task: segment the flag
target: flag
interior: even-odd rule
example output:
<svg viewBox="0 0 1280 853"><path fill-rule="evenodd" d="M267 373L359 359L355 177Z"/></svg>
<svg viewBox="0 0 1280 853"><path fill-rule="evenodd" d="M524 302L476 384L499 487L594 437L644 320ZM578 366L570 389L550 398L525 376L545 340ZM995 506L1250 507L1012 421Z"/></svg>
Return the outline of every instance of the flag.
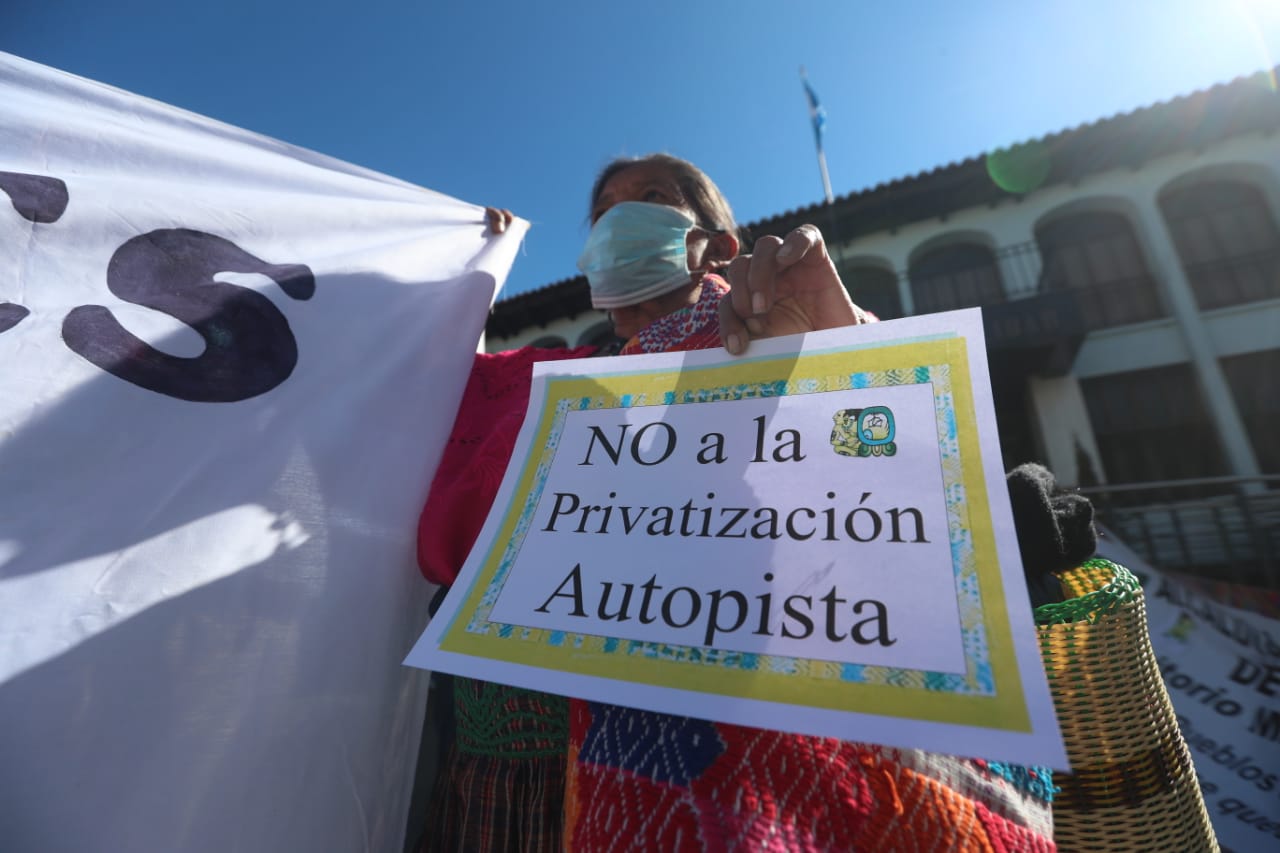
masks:
<svg viewBox="0 0 1280 853"><path fill-rule="evenodd" d="M802 65L800 71L802 84L805 91L809 107L809 111L814 133L817 157L822 181L825 199L829 205L834 201L823 148L823 137L826 121L826 111L821 105L817 95L809 82L806 71Z"/></svg>
<svg viewBox="0 0 1280 853"><path fill-rule="evenodd" d="M802 83L807 97L809 108L809 113L815 137L815 143L820 151L822 147L826 120L826 112L808 79L805 70L801 70Z"/></svg>

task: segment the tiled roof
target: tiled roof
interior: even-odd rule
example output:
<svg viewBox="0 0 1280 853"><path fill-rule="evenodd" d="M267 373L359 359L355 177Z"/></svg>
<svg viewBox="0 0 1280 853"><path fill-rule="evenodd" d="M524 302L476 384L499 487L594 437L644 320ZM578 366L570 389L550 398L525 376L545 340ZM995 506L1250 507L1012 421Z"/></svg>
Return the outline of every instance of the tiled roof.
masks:
<svg viewBox="0 0 1280 853"><path fill-rule="evenodd" d="M1034 189L1081 180L1088 176L1120 168L1138 169L1144 162L1181 151L1202 149L1225 139L1252 132L1273 133L1280 128L1280 97L1274 87L1280 67L1169 100L1097 121L838 197L831 205L823 203L786 212L746 226L751 235L782 234L805 222L815 222L835 243L1018 196L1016 173L1003 189L991 176L1003 162L1035 173ZM486 329L490 337L508 337L521 329L576 315L591 308L586 278L577 275L496 303Z"/></svg>

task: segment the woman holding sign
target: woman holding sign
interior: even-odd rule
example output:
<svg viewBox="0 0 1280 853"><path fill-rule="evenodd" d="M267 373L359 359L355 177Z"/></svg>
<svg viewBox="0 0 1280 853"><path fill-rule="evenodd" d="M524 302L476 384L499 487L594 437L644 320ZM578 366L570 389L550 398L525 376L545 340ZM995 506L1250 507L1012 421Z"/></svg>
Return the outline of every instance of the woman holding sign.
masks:
<svg viewBox="0 0 1280 853"><path fill-rule="evenodd" d="M793 850L914 849L1052 851L1049 772L831 739L782 733L570 699L562 842L566 849L780 849ZM859 324L873 319L851 302L817 228L805 225L782 237L764 236L743 256L731 208L715 185L696 166L667 154L614 161L602 171L591 193L592 230L578 264L589 280L593 305L607 312L627 354L680 351L724 345L731 354L743 354L752 339ZM455 781L470 770L447 769L434 803L442 830L434 849L456 849L498 835L519 849L552 849L560 842L555 786L548 777L564 764L543 759L536 772L538 793L514 818L506 805L482 815ZM526 719L531 741L545 751L561 699L502 687L501 707L491 707L487 722L507 713L510 734ZM437 479L431 500L443 511L423 514L425 542L458 538L444 497L452 486ZM493 776L483 786L509 804L521 783ZM490 225L499 232L511 215L490 210ZM510 773L530 774L533 762L511 763ZM511 354L522 366L527 400L527 364L534 356ZM464 702L462 713L478 713Z"/></svg>

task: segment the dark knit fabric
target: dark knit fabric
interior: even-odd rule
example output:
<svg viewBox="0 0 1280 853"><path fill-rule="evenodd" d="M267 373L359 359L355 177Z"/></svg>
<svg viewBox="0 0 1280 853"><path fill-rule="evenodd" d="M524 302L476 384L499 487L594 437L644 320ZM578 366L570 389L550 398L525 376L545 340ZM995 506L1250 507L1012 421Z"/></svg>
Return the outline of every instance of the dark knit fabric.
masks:
<svg viewBox="0 0 1280 853"><path fill-rule="evenodd" d="M1057 489L1054 475L1041 465L1027 462L1007 474L1007 483L1022 562L1033 607L1063 600L1063 592L1055 574L1077 566L1094 554L1097 544L1093 507L1087 497Z"/></svg>

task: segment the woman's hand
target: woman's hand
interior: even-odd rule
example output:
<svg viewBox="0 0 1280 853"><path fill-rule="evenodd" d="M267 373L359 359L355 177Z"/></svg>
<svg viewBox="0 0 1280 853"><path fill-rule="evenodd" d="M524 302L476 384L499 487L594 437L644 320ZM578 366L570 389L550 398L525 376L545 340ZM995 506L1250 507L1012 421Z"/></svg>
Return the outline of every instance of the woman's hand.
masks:
<svg viewBox="0 0 1280 853"><path fill-rule="evenodd" d="M832 328L866 322L866 317L852 302L829 256L821 233L814 225L802 225L782 239L772 236L763 237L755 243L753 254L736 257L726 269L732 291L720 304L720 325L722 341L729 352L736 355L746 351L748 340Z"/></svg>
<svg viewBox="0 0 1280 853"><path fill-rule="evenodd" d="M504 233L513 220L513 215L510 210L491 207L486 207L485 210L486 221L489 228L494 234L499 234Z"/></svg>

